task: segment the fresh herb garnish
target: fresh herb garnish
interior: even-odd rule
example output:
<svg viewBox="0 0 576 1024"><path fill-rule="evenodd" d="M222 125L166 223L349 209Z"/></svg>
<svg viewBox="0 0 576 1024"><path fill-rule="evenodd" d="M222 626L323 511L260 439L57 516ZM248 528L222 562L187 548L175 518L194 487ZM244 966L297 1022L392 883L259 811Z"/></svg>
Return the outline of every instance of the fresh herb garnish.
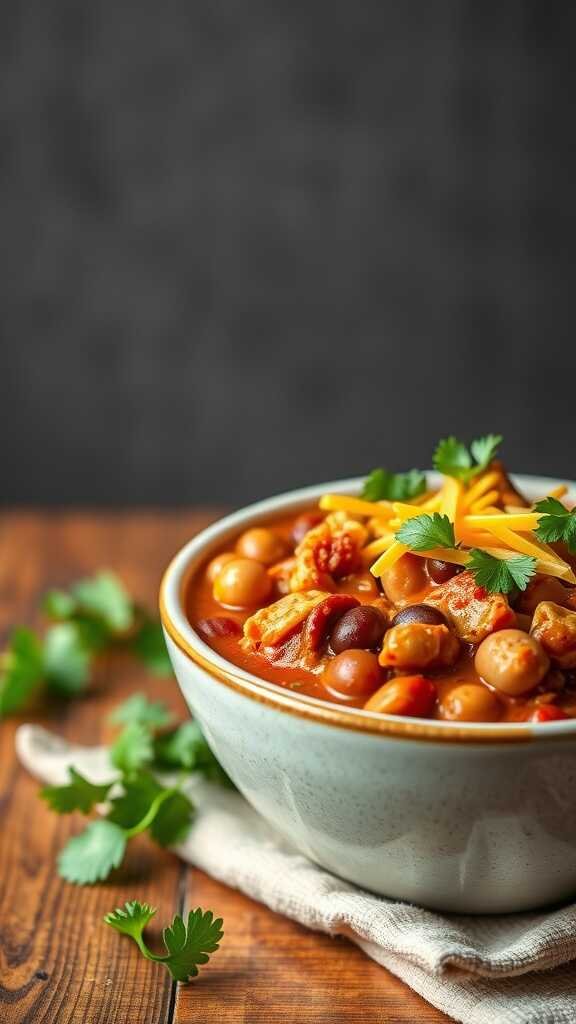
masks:
<svg viewBox="0 0 576 1024"><path fill-rule="evenodd" d="M576 553L576 507L569 511L557 498L548 497L536 503L535 511L541 515L535 532L538 538L545 543L564 542L571 553Z"/></svg>
<svg viewBox="0 0 576 1024"><path fill-rule="evenodd" d="M468 449L466 445L452 436L440 441L434 453L433 460L434 468L443 474L454 477L468 484L474 477L485 471L495 457L498 448L502 441L502 436L490 434L473 441Z"/></svg>
<svg viewBox="0 0 576 1024"><path fill-rule="evenodd" d="M65 814L78 810L85 814L89 813L95 805L105 800L113 783L97 784L92 783L70 765L68 771L70 780L68 784L57 786L53 785L43 787L40 794L53 811L60 814Z"/></svg>
<svg viewBox="0 0 576 1024"><path fill-rule="evenodd" d="M144 957L167 968L174 980L185 982L198 975L198 966L208 963L211 954L218 950L223 934L221 918L215 919L211 911L204 911L200 908L190 912L186 924L180 915L175 915L172 925L163 930L163 939L167 952L164 956L151 953L144 940L144 929L155 914L157 909L147 904L136 901L128 901L123 908L118 908L104 917L104 921L120 933L128 936L133 939Z"/></svg>
<svg viewBox="0 0 576 1024"><path fill-rule="evenodd" d="M473 572L477 585L492 593L509 593L517 589L524 591L530 579L536 571L536 559L531 556L521 555L507 559L500 559L480 549L471 549L470 554L470 560L467 567Z"/></svg>
<svg viewBox="0 0 576 1024"><path fill-rule="evenodd" d="M447 516L436 513L431 514L424 514L407 519L401 526L396 534L396 539L414 551L427 551L438 547L447 548L455 548L456 544L454 532L454 526Z"/></svg>
<svg viewBox="0 0 576 1024"><path fill-rule="evenodd" d="M147 791L148 799L140 808L143 812L139 820L128 826L121 825L115 820L115 801L112 801L111 809L106 817L92 822L78 835L70 839L58 857L58 869L61 877L74 884L92 884L107 878L112 869L118 867L123 860L128 840L148 830L161 845L165 845L164 840L172 843L175 832L180 838L192 821L194 809L188 798L175 787L165 788L158 784ZM179 797L177 814L172 813L168 829L153 832L162 808L175 796ZM62 799L60 795L55 793L52 786L51 801ZM138 781L133 778L132 786Z"/></svg>
<svg viewBox="0 0 576 1024"><path fill-rule="evenodd" d="M83 832L68 842L58 858L59 873L66 879L77 884L88 884L105 879L111 870L121 864L129 838L146 831L160 846L172 846L185 838L194 817L195 809L193 803L180 787L184 773L199 773L212 782L231 787L232 783L212 753L196 721L187 721L168 731L161 731L172 717L168 709L162 702L151 702L141 693L136 693L117 708L110 717L113 722L124 726L110 750L110 758L121 777L101 784L92 783L73 767L69 767L69 782L64 785L43 787L40 795L53 810L63 815L78 810L87 815L97 804L107 802L106 816L89 824ZM170 772L170 785L162 785L153 771ZM178 779L178 784L171 784L174 777Z"/></svg>
<svg viewBox="0 0 576 1024"><path fill-rule="evenodd" d="M361 496L365 500L374 502L382 500L397 501L405 501L417 497L426 490L426 478L424 473L415 469L405 473L394 474L382 468L377 468L372 471L365 480Z"/></svg>
<svg viewBox="0 0 576 1024"><path fill-rule="evenodd" d="M170 664L160 624L148 616L146 612L132 601L120 581L111 572L101 572L94 577L74 584L69 591L53 590L44 597L43 608L55 624L49 627L42 639L24 627L14 631L7 650L0 657L0 716L18 713L42 690L66 697L81 695L88 686L95 657L104 650L121 649L129 651L140 659L152 672L162 675L171 674Z"/></svg>

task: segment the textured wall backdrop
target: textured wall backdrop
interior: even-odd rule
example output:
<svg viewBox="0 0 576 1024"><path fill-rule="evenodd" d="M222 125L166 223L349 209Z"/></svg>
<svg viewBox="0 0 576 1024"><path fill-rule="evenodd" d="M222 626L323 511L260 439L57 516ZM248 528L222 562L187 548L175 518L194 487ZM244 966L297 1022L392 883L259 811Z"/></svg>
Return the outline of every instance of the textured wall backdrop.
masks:
<svg viewBox="0 0 576 1024"><path fill-rule="evenodd" d="M527 0L363 1L177 0L3 0L0 10L2 158L0 162L2 458L1 500L5 502L239 502L298 484L361 472L378 463L398 468L427 464L434 439L447 432L503 431L510 461L519 469L576 476L573 439L576 350L573 331L575 179L573 52L575 7Z"/></svg>

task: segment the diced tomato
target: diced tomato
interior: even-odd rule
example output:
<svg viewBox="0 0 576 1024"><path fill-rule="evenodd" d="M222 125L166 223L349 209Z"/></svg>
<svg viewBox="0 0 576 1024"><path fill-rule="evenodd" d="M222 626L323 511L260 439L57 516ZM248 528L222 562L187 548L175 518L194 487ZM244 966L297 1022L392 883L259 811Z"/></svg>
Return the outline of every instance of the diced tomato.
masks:
<svg viewBox="0 0 576 1024"><path fill-rule="evenodd" d="M422 675L413 675L409 676L397 676L386 683L376 691L364 706L366 710L376 711L382 713L415 717L429 717L434 706L437 696L437 690L435 684L428 678Z"/></svg>
<svg viewBox="0 0 576 1024"><path fill-rule="evenodd" d="M530 722L541 723L551 721L568 719L570 717L562 709L552 704L545 704L537 708L530 717Z"/></svg>

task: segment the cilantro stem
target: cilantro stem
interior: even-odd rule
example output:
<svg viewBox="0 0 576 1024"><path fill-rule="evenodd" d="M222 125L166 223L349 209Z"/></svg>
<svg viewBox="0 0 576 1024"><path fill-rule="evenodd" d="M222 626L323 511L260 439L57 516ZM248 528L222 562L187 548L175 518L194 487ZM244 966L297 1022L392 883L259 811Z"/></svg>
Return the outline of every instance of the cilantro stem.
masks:
<svg viewBox="0 0 576 1024"><path fill-rule="evenodd" d="M145 831L153 822L162 804L170 797L178 792L178 788L171 788L163 791L156 796L152 802L145 816L136 824L130 828L124 828L125 838L129 839Z"/></svg>

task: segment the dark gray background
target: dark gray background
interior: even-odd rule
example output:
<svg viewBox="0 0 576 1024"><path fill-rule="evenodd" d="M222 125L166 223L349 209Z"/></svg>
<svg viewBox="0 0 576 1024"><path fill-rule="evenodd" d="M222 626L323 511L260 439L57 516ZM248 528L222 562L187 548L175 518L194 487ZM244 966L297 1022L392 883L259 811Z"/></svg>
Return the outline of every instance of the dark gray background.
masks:
<svg viewBox="0 0 576 1024"><path fill-rule="evenodd" d="M362 472L379 463L396 469L428 465L434 440L445 433L505 432L507 459L516 469L576 477L573 439L575 358L572 275L575 201L573 46L576 26L575 6L516 0L309 2L262 0L98 0L2 0L0 19L2 58L0 198L1 276L1 499L5 502L240 502L299 484Z"/></svg>

